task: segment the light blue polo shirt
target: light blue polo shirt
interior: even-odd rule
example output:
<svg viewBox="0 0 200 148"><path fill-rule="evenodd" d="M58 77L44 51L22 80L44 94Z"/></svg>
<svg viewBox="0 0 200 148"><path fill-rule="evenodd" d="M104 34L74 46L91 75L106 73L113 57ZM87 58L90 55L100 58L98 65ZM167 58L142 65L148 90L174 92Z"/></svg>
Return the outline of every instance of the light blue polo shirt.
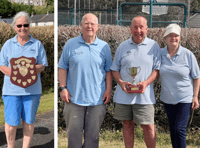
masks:
<svg viewBox="0 0 200 148"><path fill-rule="evenodd" d="M89 45L83 40L82 35L71 39L65 44L58 66L59 68L67 70L67 88L70 93L71 101L76 104L83 106L90 106L99 105L103 103L102 98L104 93L106 89L106 85L105 76L108 71L109 73L112 62L111 53L109 45L105 42L101 40L96 37L95 41Z"/></svg>
<svg viewBox="0 0 200 148"><path fill-rule="evenodd" d="M160 69L161 85L161 93L160 100L168 104L187 103L191 103L193 98L193 79L198 79L200 76L199 66L193 53L180 45L177 53L171 58L170 57L166 47L162 49L161 50L161 65Z"/></svg>
<svg viewBox="0 0 200 148"><path fill-rule="evenodd" d="M121 43L116 52L115 57L113 63L111 67L111 70L120 72L121 77L123 81L132 82L133 78L128 74L127 69L129 67L139 67L140 65L141 70L139 74L136 77L136 83L146 80L147 80L150 75L151 75L152 71L156 69L159 70L160 65L159 54L159 50L160 50L159 46L156 41L150 39L146 37L145 36L145 40L142 43L137 45L137 44L133 42L132 37L130 39L125 41ZM121 104L154 104L155 102L153 83L151 83L151 84L147 86L145 92L142 94L136 93L128 94L123 91L122 90L119 84L117 84L116 93L115 91L114 98L114 102Z"/></svg>
<svg viewBox="0 0 200 148"><path fill-rule="evenodd" d="M25 46L21 46L21 45L17 40L17 34L16 36L6 41L1 50L0 57L0 66L5 66L10 67L10 60L13 58L17 58L22 56L29 57L34 57L36 60L36 64L41 64L45 66L48 66L48 64L44 47L43 46L39 40L35 39L30 35L30 40L23 45ZM42 88L41 83L40 74L38 74L38 79L36 83L26 88L23 88L13 84L10 80L10 77L5 75L4 77L4 81L2 94L5 95L12 95L16 96L27 95L41 94L42 92Z"/></svg>

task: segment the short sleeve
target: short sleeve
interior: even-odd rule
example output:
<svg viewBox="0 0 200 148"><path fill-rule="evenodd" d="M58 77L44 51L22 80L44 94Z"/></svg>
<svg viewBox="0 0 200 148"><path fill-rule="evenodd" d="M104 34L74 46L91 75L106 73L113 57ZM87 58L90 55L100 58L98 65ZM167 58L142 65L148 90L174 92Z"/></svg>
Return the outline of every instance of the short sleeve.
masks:
<svg viewBox="0 0 200 148"><path fill-rule="evenodd" d="M200 73L198 64L196 59L193 53L191 51L190 58L190 64L189 62L190 66L190 74L193 79L197 79L200 78Z"/></svg>
<svg viewBox="0 0 200 148"><path fill-rule="evenodd" d="M60 58L58 65L59 68L67 70L69 66L68 60L69 58L68 59L69 55L69 45L67 42L64 47L63 51Z"/></svg>
<svg viewBox="0 0 200 148"><path fill-rule="evenodd" d="M46 54L44 47L39 40L39 45L38 56L38 60L37 64L42 64L44 66L48 66L48 64Z"/></svg>
<svg viewBox="0 0 200 148"><path fill-rule="evenodd" d="M3 46L0 53L0 66L8 66L9 65L7 53L7 49L10 47L8 47L9 45L8 40Z"/></svg>
<svg viewBox="0 0 200 148"><path fill-rule="evenodd" d="M111 52L110 48L108 44L107 43L105 47L106 53L105 51L106 55L105 53L106 58L105 71L107 72L111 70L110 67L111 69L112 61Z"/></svg>
<svg viewBox="0 0 200 148"><path fill-rule="evenodd" d="M159 70L160 69L161 61L160 48L158 44L157 43L156 41L153 47L154 49L153 67L152 71L156 69Z"/></svg>

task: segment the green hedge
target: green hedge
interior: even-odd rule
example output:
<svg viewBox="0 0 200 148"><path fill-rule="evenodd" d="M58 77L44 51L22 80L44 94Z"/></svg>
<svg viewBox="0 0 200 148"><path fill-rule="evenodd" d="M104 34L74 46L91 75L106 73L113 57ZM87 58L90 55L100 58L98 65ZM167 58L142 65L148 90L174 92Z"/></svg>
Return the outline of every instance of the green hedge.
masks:
<svg viewBox="0 0 200 148"><path fill-rule="evenodd" d="M130 28L128 27L117 26L111 25L100 25L100 26L99 30L97 34L98 38L103 40L107 42L110 46L112 54L112 58L114 58L115 53L119 44L125 40L129 39L131 35ZM200 29L186 29L182 28L181 36L181 40L180 44L184 47L185 47L192 51L195 55L197 59L199 64L200 64L200 53L199 55L200 47L200 43L199 45L200 37ZM156 80L154 84L156 101L155 108L155 122L157 126L161 126L163 128L167 130L168 128L168 122L164 109L163 104L159 101L160 91L161 90L160 83L160 79ZM81 31L79 26L61 26L59 27L58 28L58 52L59 60L64 45L69 39L80 35ZM119 130L123 127L122 126L121 122L117 121L118 120L113 119L113 112L114 106L112 98L109 104L107 104L107 111L106 116L102 125L102 128L109 130ZM151 28L153 29L148 29L147 36L152 39L156 40L162 49L165 45L166 46L164 41L163 39L163 35L165 31L165 28ZM65 123L63 119L63 115L62 115L64 104L60 98L58 100L58 123L59 129L65 128ZM192 127L196 126L200 127L200 120L199 118L200 112L198 109L196 112L195 110L195 115L192 123ZM113 79L112 93L112 97L113 95L116 87L116 83Z"/></svg>
<svg viewBox="0 0 200 148"><path fill-rule="evenodd" d="M30 27L30 34L35 38L41 41L46 51L48 62L48 67L46 67L44 71L41 74L41 79L42 83L43 91L49 90L49 89L54 87L54 26L47 26L43 27ZM9 39L15 36L16 34L15 30L11 27L11 25L4 23L0 23L0 48L2 48L3 44ZM1 85L0 90L0 94L2 91L3 81L3 77L4 77L3 73L0 73L0 83Z"/></svg>

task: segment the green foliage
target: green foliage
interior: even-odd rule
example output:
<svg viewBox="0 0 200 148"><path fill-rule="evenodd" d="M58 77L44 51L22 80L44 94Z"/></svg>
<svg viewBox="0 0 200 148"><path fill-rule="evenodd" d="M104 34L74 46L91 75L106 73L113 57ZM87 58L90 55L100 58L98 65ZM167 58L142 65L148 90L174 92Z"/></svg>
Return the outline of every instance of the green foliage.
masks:
<svg viewBox="0 0 200 148"><path fill-rule="evenodd" d="M51 12L49 13L54 13L54 6L53 5L49 5L45 6L44 4L43 6L37 5L39 6L34 6L34 13L37 14L46 14L48 10L49 11Z"/></svg>
<svg viewBox="0 0 200 148"><path fill-rule="evenodd" d="M11 15L12 13L12 11L11 6L12 8L12 3L6 0L1 0L0 3L0 16L5 17L7 17Z"/></svg>
<svg viewBox="0 0 200 148"><path fill-rule="evenodd" d="M54 93L49 93L51 94L46 94L42 96L40 100L40 104L38 109L37 114L46 113L44 112L52 111L54 108Z"/></svg>
<svg viewBox="0 0 200 148"><path fill-rule="evenodd" d="M195 130L191 130L193 131L188 132L187 137L187 144L192 145L200 145L200 131Z"/></svg>
<svg viewBox="0 0 200 148"><path fill-rule="evenodd" d="M123 141L123 133L118 130L116 131L111 132L104 129L101 129L100 134L100 138L104 141L113 141L118 140Z"/></svg>
<svg viewBox="0 0 200 148"><path fill-rule="evenodd" d="M49 11L51 12L49 13L54 13L54 0L46 0L47 4L48 5L39 6L41 5L36 6L32 5L25 5L22 3L12 3L7 0L1 0L0 3L0 16L2 16L4 18L9 17L13 17L17 12L24 11L30 14L29 15L33 14L31 13L38 14L46 14L48 10Z"/></svg>
<svg viewBox="0 0 200 148"><path fill-rule="evenodd" d="M191 3L191 10L189 11L199 11L200 9L200 0L193 0Z"/></svg>

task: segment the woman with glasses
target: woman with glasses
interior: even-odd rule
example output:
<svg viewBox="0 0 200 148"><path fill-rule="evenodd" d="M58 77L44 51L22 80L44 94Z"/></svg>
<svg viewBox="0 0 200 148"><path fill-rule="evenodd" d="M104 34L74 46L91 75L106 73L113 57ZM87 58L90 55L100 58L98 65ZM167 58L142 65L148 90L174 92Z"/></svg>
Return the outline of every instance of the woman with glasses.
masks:
<svg viewBox="0 0 200 148"><path fill-rule="evenodd" d="M0 70L5 74L3 88L2 93L2 97L4 102L5 110L4 108L5 124L5 130L8 148L15 148L15 139L16 135L17 127L20 123L22 118L23 128L23 148L29 148L33 135L34 129L34 125L36 113L39 105L40 99L42 92L40 73L44 70L45 66L48 66L45 50L43 46L39 40L33 38L29 33L30 19L27 13L22 11L22 12L17 13L13 19L12 26L16 32L16 36L6 41L1 50L0 57Z"/></svg>
<svg viewBox="0 0 200 148"><path fill-rule="evenodd" d="M173 148L186 148L186 129L188 122L190 114L191 109L196 110L199 106L198 95L199 91L200 79L200 73L198 64L196 59L193 53L189 50L185 48L180 45L180 38L181 28L176 24L170 24L166 29L164 36L164 40L167 45L166 47L161 49L161 64L160 68L161 88L161 94L160 99L164 104L165 108L169 121L170 132L171 140Z"/></svg>

